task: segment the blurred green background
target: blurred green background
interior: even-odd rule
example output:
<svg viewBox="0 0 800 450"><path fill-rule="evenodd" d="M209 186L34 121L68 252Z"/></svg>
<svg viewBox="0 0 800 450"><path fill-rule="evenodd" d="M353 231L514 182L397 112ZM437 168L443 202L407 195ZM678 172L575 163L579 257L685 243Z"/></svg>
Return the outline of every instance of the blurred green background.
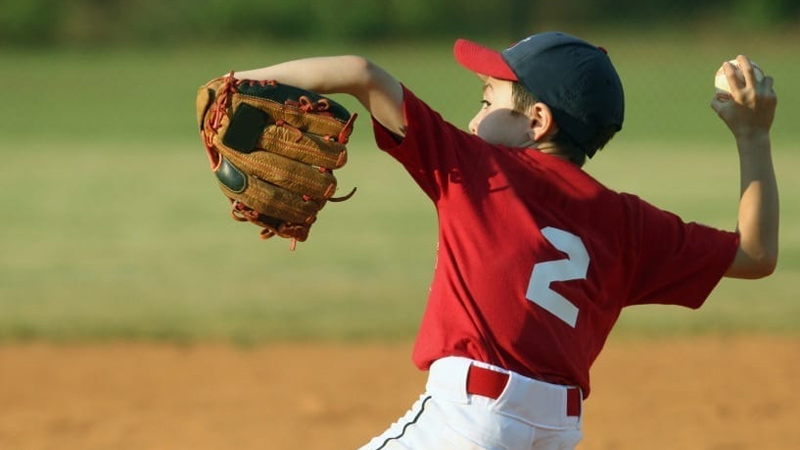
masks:
<svg viewBox="0 0 800 450"><path fill-rule="evenodd" d="M210 0L202 1L0 0L0 135L2 139L0 177L0 342L47 340L58 342L111 340L228 341L246 345L275 340L412 339L423 309L434 262L436 238L434 209L401 168L372 144L368 118L349 97L335 98L361 114L352 144L350 163L339 172L342 188L359 187L351 201L326 207L308 240L291 253L285 240L259 241L255 227L233 223L206 160L195 126L194 97L199 85L232 69L243 70L308 56L351 53L367 56L390 71L452 122L464 127L481 101L478 80L452 61L452 39L465 36L500 49L532 32L560 28L608 48L625 84L627 103L625 130L585 168L613 189L632 192L687 219L730 229L735 228L739 165L732 139L708 105L713 93L713 76L722 61L746 53L774 77L779 100L772 145L782 196L781 260L775 276L756 282L724 280L700 312L667 307L637 307L625 312L616 332L641 336L686 333L799 333L800 221L797 143L800 139L800 6L790 1L658 2L563 0L559 2L419 0L279 1Z"/></svg>

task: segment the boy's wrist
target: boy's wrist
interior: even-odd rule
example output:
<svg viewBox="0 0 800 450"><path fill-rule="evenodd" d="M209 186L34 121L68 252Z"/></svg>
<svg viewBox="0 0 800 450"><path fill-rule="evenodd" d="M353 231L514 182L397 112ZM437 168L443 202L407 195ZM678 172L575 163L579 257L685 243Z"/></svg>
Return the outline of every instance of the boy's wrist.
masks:
<svg viewBox="0 0 800 450"><path fill-rule="evenodd" d="M752 131L750 132L737 134L735 137L739 151L744 152L759 151L770 148L770 136L769 131Z"/></svg>

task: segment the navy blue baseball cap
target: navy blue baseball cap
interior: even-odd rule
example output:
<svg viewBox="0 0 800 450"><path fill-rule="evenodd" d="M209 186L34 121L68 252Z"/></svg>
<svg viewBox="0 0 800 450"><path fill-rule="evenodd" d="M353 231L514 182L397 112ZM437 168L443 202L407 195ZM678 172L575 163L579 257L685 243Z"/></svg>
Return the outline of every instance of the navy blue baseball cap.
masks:
<svg viewBox="0 0 800 450"><path fill-rule="evenodd" d="M549 107L559 128L575 141L590 158L596 150L585 147L602 129L610 125L621 131L624 118L624 96L622 84L617 72L604 49L563 32L545 32L530 36L500 52L463 39L457 40L454 47L455 58L464 67L476 73L503 80L520 82L535 98Z"/></svg>

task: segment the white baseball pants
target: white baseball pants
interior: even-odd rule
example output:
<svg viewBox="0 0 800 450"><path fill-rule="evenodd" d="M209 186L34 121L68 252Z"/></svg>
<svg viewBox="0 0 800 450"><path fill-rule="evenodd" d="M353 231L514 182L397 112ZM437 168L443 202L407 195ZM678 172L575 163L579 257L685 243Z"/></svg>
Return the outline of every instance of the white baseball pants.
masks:
<svg viewBox="0 0 800 450"><path fill-rule="evenodd" d="M579 388L549 384L492 366L461 357L449 357L436 361L431 367L425 392L406 414L381 435L373 439L359 450L573 450L582 437L580 418L581 397Z"/></svg>

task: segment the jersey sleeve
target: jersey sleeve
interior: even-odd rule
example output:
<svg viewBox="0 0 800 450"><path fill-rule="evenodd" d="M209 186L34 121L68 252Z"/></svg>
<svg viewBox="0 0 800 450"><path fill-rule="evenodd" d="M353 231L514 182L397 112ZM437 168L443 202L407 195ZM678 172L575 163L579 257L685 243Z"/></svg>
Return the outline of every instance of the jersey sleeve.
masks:
<svg viewBox="0 0 800 450"><path fill-rule="evenodd" d="M406 135L401 138L390 132L372 117L375 140L379 148L385 151L402 164L427 195L435 201L443 194L450 182L458 182L473 167L479 166L487 154L487 144L479 138L463 131L443 119L441 115L415 96L410 90L403 86L403 112L406 124Z"/></svg>
<svg viewBox="0 0 800 450"><path fill-rule="evenodd" d="M733 260L739 244L738 234L720 230L694 222L685 223L677 215L661 210L632 196L639 203L635 208L637 212L633 243L635 267L630 274L631 282L630 304L673 304L698 309L721 279Z"/></svg>

